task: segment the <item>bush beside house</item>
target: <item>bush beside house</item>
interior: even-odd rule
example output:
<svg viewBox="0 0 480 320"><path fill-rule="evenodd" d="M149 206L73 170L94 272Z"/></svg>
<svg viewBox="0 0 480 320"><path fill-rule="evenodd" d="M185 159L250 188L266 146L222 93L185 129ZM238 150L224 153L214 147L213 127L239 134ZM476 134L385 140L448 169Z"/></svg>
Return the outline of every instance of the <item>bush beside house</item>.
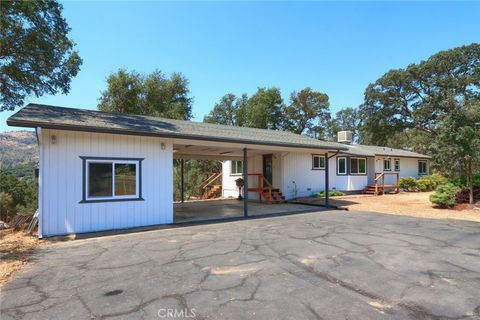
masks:
<svg viewBox="0 0 480 320"><path fill-rule="evenodd" d="M420 192L433 191L439 186L447 183L449 181L444 177L437 173L433 174L428 176L422 177L418 180L412 177L405 177L400 179L399 184L402 189L406 191L422 191Z"/></svg>
<svg viewBox="0 0 480 320"><path fill-rule="evenodd" d="M432 195L430 195L430 201L435 204L441 207L447 208L448 207L453 207L456 203L456 196L458 191L459 193L460 188L451 183L445 183L447 184L440 185Z"/></svg>

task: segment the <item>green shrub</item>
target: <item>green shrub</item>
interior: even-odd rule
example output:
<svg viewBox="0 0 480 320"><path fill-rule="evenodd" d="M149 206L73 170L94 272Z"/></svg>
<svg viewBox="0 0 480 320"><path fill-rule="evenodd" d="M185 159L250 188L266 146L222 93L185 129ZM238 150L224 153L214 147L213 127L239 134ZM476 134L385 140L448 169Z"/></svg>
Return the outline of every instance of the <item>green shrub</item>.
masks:
<svg viewBox="0 0 480 320"><path fill-rule="evenodd" d="M417 181L415 178L411 177L404 177L399 180L399 184L401 188L407 191L415 191L417 188Z"/></svg>
<svg viewBox="0 0 480 320"><path fill-rule="evenodd" d="M434 186L430 180L428 179L424 179L422 178L417 181L417 186L419 191L424 192L434 190Z"/></svg>
<svg viewBox="0 0 480 320"><path fill-rule="evenodd" d="M460 189L460 188L451 183L447 183L437 187L436 192L431 195L430 196L430 201L435 204L441 207L447 208L448 207L453 207L456 203L456 194Z"/></svg>
<svg viewBox="0 0 480 320"><path fill-rule="evenodd" d="M453 182L456 186L461 187L467 187L467 180L466 176L462 176L459 178L454 180ZM480 187L480 172L473 175L473 186L476 187Z"/></svg>
<svg viewBox="0 0 480 320"><path fill-rule="evenodd" d="M329 192L329 196L332 197L339 196L343 196L346 194L340 191L334 190L330 190ZM320 192L314 195L316 197L323 197L325 196L325 192L323 191Z"/></svg>
<svg viewBox="0 0 480 320"><path fill-rule="evenodd" d="M432 175L425 177L430 179L434 185L433 189L431 190L435 190L438 186L446 184L450 181L445 177L438 173L433 173Z"/></svg>

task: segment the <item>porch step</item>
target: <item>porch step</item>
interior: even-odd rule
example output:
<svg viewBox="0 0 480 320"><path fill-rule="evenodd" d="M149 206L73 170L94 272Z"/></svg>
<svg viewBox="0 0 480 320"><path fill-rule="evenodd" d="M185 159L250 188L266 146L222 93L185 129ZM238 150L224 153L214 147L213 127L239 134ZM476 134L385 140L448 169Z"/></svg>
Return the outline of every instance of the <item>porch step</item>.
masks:
<svg viewBox="0 0 480 320"><path fill-rule="evenodd" d="M284 203L285 201L285 197L279 189L272 189L272 197L271 202L274 203ZM269 195L269 191L268 188L264 188L266 189L263 189L263 193L266 200Z"/></svg>
<svg viewBox="0 0 480 320"><path fill-rule="evenodd" d="M204 199L209 199L218 198L221 196L222 186L223 185L214 185L209 188L208 189L203 196Z"/></svg>
<svg viewBox="0 0 480 320"><path fill-rule="evenodd" d="M384 193L384 190L389 190L393 189L397 192L399 192L399 188L401 188L397 185L385 185L382 187L383 186L378 186L378 195L380 195ZM375 185L369 185L361 192L364 194L375 194Z"/></svg>

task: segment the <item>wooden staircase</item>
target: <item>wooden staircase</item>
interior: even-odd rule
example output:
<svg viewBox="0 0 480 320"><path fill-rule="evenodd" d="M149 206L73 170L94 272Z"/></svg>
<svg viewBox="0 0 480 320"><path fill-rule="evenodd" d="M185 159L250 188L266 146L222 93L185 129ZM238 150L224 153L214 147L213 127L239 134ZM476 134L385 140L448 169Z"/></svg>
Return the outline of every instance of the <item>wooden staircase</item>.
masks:
<svg viewBox="0 0 480 320"><path fill-rule="evenodd" d="M222 196L222 185L220 184L212 184L216 181L219 180L222 176L222 172L218 173L214 173L204 181L201 185L202 195L202 199L209 199L218 198Z"/></svg>
<svg viewBox="0 0 480 320"><path fill-rule="evenodd" d="M281 189L276 189L272 188L271 191L271 203L284 203L286 202L285 197L280 190ZM269 190L268 188L264 188L263 191L263 196L266 200L269 195Z"/></svg>
<svg viewBox="0 0 480 320"><path fill-rule="evenodd" d="M375 173L375 183L376 184L367 186L362 192L364 194L379 195L383 195L385 192L385 190L394 190L395 193L399 193L400 189L399 182L399 172L383 172L381 173ZM396 184L394 185L386 185L385 182L385 176L387 175L392 175L396 176Z"/></svg>
<svg viewBox="0 0 480 320"><path fill-rule="evenodd" d="M210 199L217 198L221 197L222 193L222 185L210 185L206 190L203 195L202 198L205 199Z"/></svg>
<svg viewBox="0 0 480 320"><path fill-rule="evenodd" d="M248 188L248 192L257 192L259 195L259 203L261 203L264 199L267 204L278 203L282 203L286 202L285 197L282 193L279 188L273 188L272 184L261 174L253 174L247 174L250 176L257 176L257 187Z"/></svg>

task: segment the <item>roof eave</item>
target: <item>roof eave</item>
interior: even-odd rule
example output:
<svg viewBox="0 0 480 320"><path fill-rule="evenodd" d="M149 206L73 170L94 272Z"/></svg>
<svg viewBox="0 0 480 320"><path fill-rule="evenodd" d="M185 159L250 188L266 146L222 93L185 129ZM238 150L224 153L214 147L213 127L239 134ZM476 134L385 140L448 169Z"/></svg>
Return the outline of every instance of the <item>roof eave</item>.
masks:
<svg viewBox="0 0 480 320"><path fill-rule="evenodd" d="M72 131L91 132L128 135L141 136L146 136L166 138L187 139L205 141L209 141L246 144L251 145L272 146L279 147L296 148L318 150L318 149L332 151L348 150L347 148L320 146L315 146L303 144L290 144L286 143L264 142L253 141L242 139L235 139L219 138L207 136L193 135L161 133L141 131L134 131L121 129L103 128L86 126L62 125L48 123L28 121L24 121L10 117L7 121L7 125L11 126L35 128L39 127L49 129Z"/></svg>

